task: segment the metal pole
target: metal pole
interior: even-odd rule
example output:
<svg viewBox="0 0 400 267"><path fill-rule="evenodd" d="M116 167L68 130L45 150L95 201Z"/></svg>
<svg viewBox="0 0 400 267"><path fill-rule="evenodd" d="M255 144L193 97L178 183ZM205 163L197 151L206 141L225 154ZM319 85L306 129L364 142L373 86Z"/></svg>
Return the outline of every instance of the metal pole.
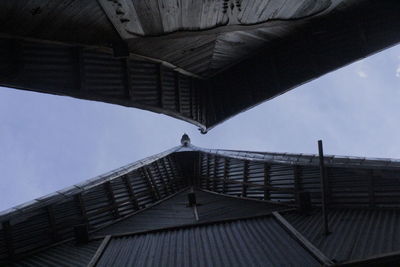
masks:
<svg viewBox="0 0 400 267"><path fill-rule="evenodd" d="M325 170L324 161L323 147L322 140L319 140L318 143L320 169L321 189L321 199L323 226L323 231L324 236L329 234L328 221L328 212L327 208L326 191L326 174Z"/></svg>

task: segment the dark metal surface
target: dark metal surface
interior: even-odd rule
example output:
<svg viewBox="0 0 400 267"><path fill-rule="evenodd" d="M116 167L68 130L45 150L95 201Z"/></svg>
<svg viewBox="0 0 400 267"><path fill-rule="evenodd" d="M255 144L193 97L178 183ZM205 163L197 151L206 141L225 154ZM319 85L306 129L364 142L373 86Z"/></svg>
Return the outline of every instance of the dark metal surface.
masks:
<svg viewBox="0 0 400 267"><path fill-rule="evenodd" d="M187 195L189 191L185 191L149 209L134 215L121 221L94 233L95 236L104 236L110 234L118 234L147 231L152 230L182 225L195 224L216 221L263 215L276 211L288 209L289 207L283 205L259 202L251 200L237 199L226 196L195 190L197 203L196 207L199 220L196 219L194 208L189 206Z"/></svg>
<svg viewBox="0 0 400 267"><path fill-rule="evenodd" d="M310 216L294 214L285 214L284 217L300 232L326 255L331 259L340 262L367 258L384 253L392 252L400 250L400 212L392 210L370 210L343 209L339 210L330 210L329 223L331 233L327 236L322 235L321 212L316 212Z"/></svg>
<svg viewBox="0 0 400 267"><path fill-rule="evenodd" d="M249 220L194 227L185 229L122 237L112 239L97 266L250 266L319 266L320 264L284 230L280 226L273 217Z"/></svg>
<svg viewBox="0 0 400 267"><path fill-rule="evenodd" d="M243 0L187 1L178 5L176 1L108 1L104 0L94 1L69 0L60 2L52 1L5 0L0 2L0 85L23 89L100 101L144 109L169 115L193 123L205 131L239 113L331 71L398 43L400 1L394 0L303 0L299 1L269 0L257 1ZM127 45L130 55L128 60L112 57L112 49Z"/></svg>
<svg viewBox="0 0 400 267"><path fill-rule="evenodd" d="M73 242L70 242L56 246L34 254L16 262L12 264L10 262L10 266L21 267L25 267L29 266L33 267L54 266L68 266L72 267L79 266L87 266L97 249L101 242L102 241L93 241L85 245L77 245Z"/></svg>

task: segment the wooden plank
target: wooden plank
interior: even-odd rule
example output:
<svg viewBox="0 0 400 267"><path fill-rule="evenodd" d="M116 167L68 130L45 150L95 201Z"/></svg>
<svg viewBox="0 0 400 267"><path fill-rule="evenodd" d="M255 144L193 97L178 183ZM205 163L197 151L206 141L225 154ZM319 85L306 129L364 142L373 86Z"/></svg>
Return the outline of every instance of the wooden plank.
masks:
<svg viewBox="0 0 400 267"><path fill-rule="evenodd" d="M10 221L5 221L3 222L2 223L2 229L3 227L5 245L7 252L8 257L11 259L12 259L15 257L15 253L13 241L12 227L10 223Z"/></svg>
<svg viewBox="0 0 400 267"><path fill-rule="evenodd" d="M139 204L136 196L134 192L130 181L126 174L122 178L123 181L127 189L127 190L129 197L130 200L134 208L137 210L139 209Z"/></svg>
<svg viewBox="0 0 400 267"><path fill-rule="evenodd" d="M111 235L107 235L103 240L99 247L98 248L96 252L88 264L87 267L92 267L96 266L101 257L110 241L112 237Z"/></svg>
<svg viewBox="0 0 400 267"><path fill-rule="evenodd" d="M264 164L264 200L269 200L271 199L270 195L270 191L268 187L267 189L267 185L270 185L270 170L271 166L269 164L265 163Z"/></svg>
<svg viewBox="0 0 400 267"><path fill-rule="evenodd" d="M164 192L167 194L173 193L173 192L169 186L169 181L166 182L163 175L162 174L161 169L160 171L159 161L155 161L154 163L156 168L157 173L161 180L163 184L164 188Z"/></svg>
<svg viewBox="0 0 400 267"><path fill-rule="evenodd" d="M170 193L172 193L176 192L175 188L172 185L172 181L171 177L169 173L165 162L165 158L161 158L163 159L160 159L161 164L163 169L166 174L168 179L168 183L166 184L170 185L168 187L170 191Z"/></svg>
<svg viewBox="0 0 400 267"><path fill-rule="evenodd" d="M315 259L316 259L325 266L331 266L335 264L316 247L299 232L285 219L278 213L280 212L272 212L273 215L277 220L289 234L297 240L300 244L301 245L312 254Z"/></svg>
<svg viewBox="0 0 400 267"><path fill-rule="evenodd" d="M113 212L113 216L116 218L120 217L119 211L118 210L118 206L116 202L115 196L113 191L111 183L108 181L104 183L105 190L106 190L109 201L112 207Z"/></svg>
<svg viewBox="0 0 400 267"><path fill-rule="evenodd" d="M209 181L210 173L210 155L207 154L206 160L207 162L207 170L206 174L207 173L206 187L209 191L210 189L210 179Z"/></svg>
<svg viewBox="0 0 400 267"><path fill-rule="evenodd" d="M247 187L248 179L249 167L249 163L246 159L243 163L243 177L242 192L242 196L245 197L247 196Z"/></svg>

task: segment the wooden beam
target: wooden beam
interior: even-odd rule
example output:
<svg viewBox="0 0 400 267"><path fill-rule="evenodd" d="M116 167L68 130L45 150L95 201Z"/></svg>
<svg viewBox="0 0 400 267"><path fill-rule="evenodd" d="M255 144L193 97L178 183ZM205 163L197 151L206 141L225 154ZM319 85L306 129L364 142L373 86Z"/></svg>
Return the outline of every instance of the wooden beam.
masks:
<svg viewBox="0 0 400 267"><path fill-rule="evenodd" d="M180 113L181 113L181 92L180 81L180 77L178 72L174 72L174 76L175 92L175 97L176 111Z"/></svg>
<svg viewBox="0 0 400 267"><path fill-rule="evenodd" d="M96 266L105 250L110 241L112 237L111 235L107 235L103 240L99 247L98 248L96 252L88 264L87 267L92 267Z"/></svg>
<svg viewBox="0 0 400 267"><path fill-rule="evenodd" d="M224 169L223 186L223 193L226 193L227 189L227 184L229 176L229 168L230 160L228 158L224 158Z"/></svg>
<svg viewBox="0 0 400 267"><path fill-rule="evenodd" d="M130 200L133 206L136 210L138 210L140 209L138 201L136 196L134 192L130 181L126 174L122 178L122 180L126 186L129 197Z"/></svg>
<svg viewBox="0 0 400 267"><path fill-rule="evenodd" d="M271 199L270 192L269 188L267 188L267 185L270 186L270 170L271 166L269 164L265 163L264 164L264 200L269 200Z"/></svg>
<svg viewBox="0 0 400 267"><path fill-rule="evenodd" d="M118 209L118 205L117 205L114 193L112 187L111 183L108 181L104 183L105 190L106 190L109 201L112 207L113 215L115 218L119 218L120 216Z"/></svg>
<svg viewBox="0 0 400 267"><path fill-rule="evenodd" d="M5 245L9 259L13 259L15 257L15 253L13 240L12 227L10 223L10 221L4 221L3 223L2 221L2 226L4 235L4 239Z"/></svg>
<svg viewBox="0 0 400 267"><path fill-rule="evenodd" d="M163 168L168 180L168 183L166 184L170 185L168 187L171 193L172 193L176 192L175 188L173 186L172 182L173 176L172 179L168 171L167 166L165 162L165 158L161 158L160 160L162 167Z"/></svg>
<svg viewBox="0 0 400 267"><path fill-rule="evenodd" d="M316 247L299 232L285 219L277 212L272 212L272 213L275 218L283 227L295 240L299 242L301 246L302 246L312 254L312 256L325 266L331 266L335 264Z"/></svg>
<svg viewBox="0 0 400 267"><path fill-rule="evenodd" d="M322 214L323 228L323 232L324 236L329 234L328 219L327 200L327 184L326 171L324 163L324 157L322 140L318 140L319 161L320 170L321 198Z"/></svg>
<svg viewBox="0 0 400 267"><path fill-rule="evenodd" d="M57 235L56 222L54 213L54 209L53 205L50 205L46 207L47 212L48 216L49 225L50 229L50 235L53 242L55 242L59 240L58 233Z"/></svg>
<svg viewBox="0 0 400 267"><path fill-rule="evenodd" d="M243 164L243 179L242 192L242 196L245 197L247 196L247 187L249 171L249 163L246 159Z"/></svg>
<svg viewBox="0 0 400 267"><path fill-rule="evenodd" d="M157 83L158 101L158 106L161 108L163 108L164 103L163 96L163 69L162 64L158 64L157 67Z"/></svg>

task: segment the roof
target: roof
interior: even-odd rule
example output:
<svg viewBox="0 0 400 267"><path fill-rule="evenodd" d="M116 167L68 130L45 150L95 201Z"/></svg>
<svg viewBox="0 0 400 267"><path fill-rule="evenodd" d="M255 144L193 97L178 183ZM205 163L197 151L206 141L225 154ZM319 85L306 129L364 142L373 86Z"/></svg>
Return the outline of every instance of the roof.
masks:
<svg viewBox="0 0 400 267"><path fill-rule="evenodd" d="M158 240L160 231L173 238L195 234L202 229L216 229L228 227L246 219L246 224L252 225L254 220L273 216L291 236L320 262L335 260L343 262L372 256L376 253L395 252L397 246L394 239L392 248L372 246L359 253L357 246L351 254L346 248L352 242L362 242L361 235L355 235L347 239L340 229L350 229L360 222L357 218L371 218L371 224L360 225L356 229L369 236L379 231L373 229L375 223L381 225L382 235L394 235L397 214L400 209L400 171L397 160L329 156L325 157L327 180L326 191L321 191L320 169L316 162L319 157L312 155L205 149L194 146L189 140L182 145L87 181L2 213L0 229L0 259L15 262L21 259L31 259L32 255L38 255L51 247L61 247L54 257L63 251L62 246L70 246L75 239L74 226L86 225L93 240L105 239L108 235L108 241L124 240L128 243L132 236L146 236L145 240ZM322 204L321 200L324 193L331 213L330 222L335 232L324 241L315 238L320 215L306 216L286 213L288 223L273 212L288 212L300 206L299 193L309 194L312 207L318 211ZM189 206L188 195L194 191L197 200L194 206ZM346 242L341 253L330 251L341 242ZM304 230L304 222L310 222L311 228ZM370 213L359 212L360 209L370 209ZM97 248L105 252L105 245ZM241 248L232 246L232 251ZM341 222L336 225L338 217ZM351 255L344 257L342 253Z"/></svg>
<svg viewBox="0 0 400 267"><path fill-rule="evenodd" d="M145 2L100 0L90 2L71 0L61 3L48 0L37 2L22 0L17 3L13 1L1 1L0 9L0 85L9 87L99 101L144 109L172 116L197 125L205 132L226 119L320 76L398 43L400 39L398 35L400 2L393 0L372 1L368 0L339 0L263 1L241 0L189 1L179 4L172 0L162 2L151 0Z"/></svg>

